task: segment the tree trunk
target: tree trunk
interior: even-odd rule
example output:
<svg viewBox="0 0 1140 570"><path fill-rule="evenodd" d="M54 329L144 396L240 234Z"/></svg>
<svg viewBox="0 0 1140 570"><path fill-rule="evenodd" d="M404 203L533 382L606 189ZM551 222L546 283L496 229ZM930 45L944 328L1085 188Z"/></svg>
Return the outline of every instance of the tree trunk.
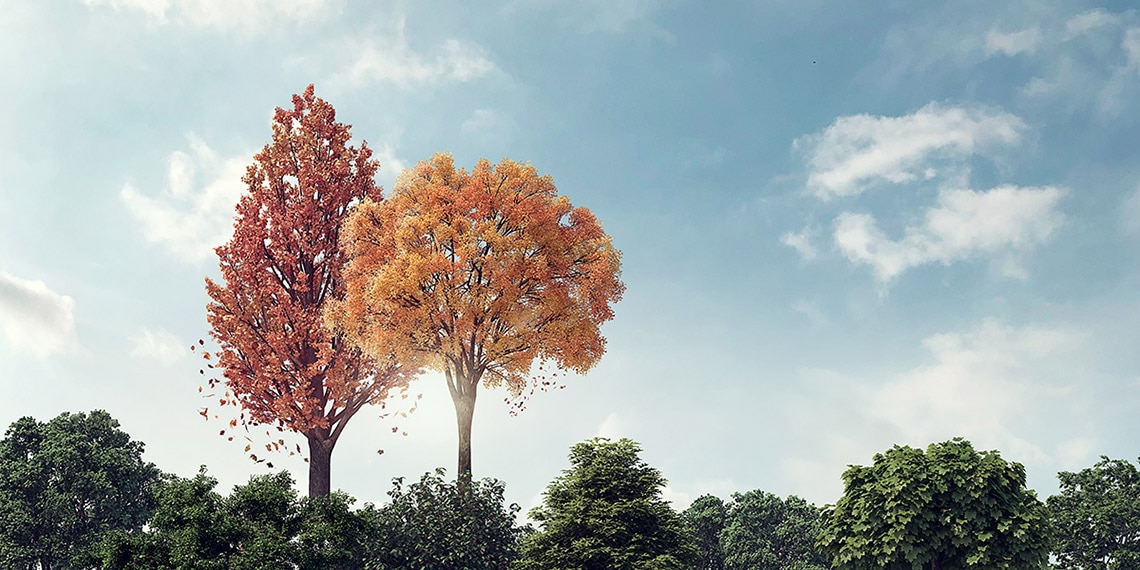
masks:
<svg viewBox="0 0 1140 570"><path fill-rule="evenodd" d="M457 482L470 481L472 476L471 445L472 420L476 401L476 394L477 382L466 385L464 389L452 391L453 403L456 411L458 434L458 453Z"/></svg>
<svg viewBox="0 0 1140 570"><path fill-rule="evenodd" d="M331 455L336 441L319 432L322 430L313 430L306 434L309 445L309 497L320 497L329 495L331 491L331 481L330 477L331 463Z"/></svg>

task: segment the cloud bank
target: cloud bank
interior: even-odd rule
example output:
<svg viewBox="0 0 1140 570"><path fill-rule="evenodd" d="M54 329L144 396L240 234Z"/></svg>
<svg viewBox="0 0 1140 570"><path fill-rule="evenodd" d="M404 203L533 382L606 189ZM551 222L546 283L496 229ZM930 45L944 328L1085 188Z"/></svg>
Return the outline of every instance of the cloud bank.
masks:
<svg viewBox="0 0 1140 570"><path fill-rule="evenodd" d="M221 158L202 140L191 134L190 139L191 152L175 151L168 160L168 187L157 198L143 194L128 184L121 189L120 198L131 215L139 222L148 241L163 246L181 260L197 264L213 256L213 249L226 241L232 233L234 208L245 187L242 178L251 159L240 156ZM200 185L200 174L208 181Z"/></svg>
<svg viewBox="0 0 1140 570"><path fill-rule="evenodd" d="M43 281L23 279L0 271L0 329L8 343L19 351L26 352L38 358L43 358L66 351L75 345L75 302L71 297L60 294L48 288Z"/></svg>

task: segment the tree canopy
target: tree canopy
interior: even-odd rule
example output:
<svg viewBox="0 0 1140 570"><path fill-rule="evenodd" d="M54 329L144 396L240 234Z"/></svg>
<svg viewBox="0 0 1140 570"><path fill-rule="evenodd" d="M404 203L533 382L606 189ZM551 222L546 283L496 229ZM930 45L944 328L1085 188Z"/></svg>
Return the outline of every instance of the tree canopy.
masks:
<svg viewBox="0 0 1140 570"><path fill-rule="evenodd" d="M378 509L365 511L371 522L374 535L368 555L370 570L398 570L408 568L463 568L469 570L500 570L508 568L517 555L517 544L520 530L515 524L515 515L519 509L518 504L505 505L504 486L501 482L486 479L465 485L461 481L447 482L444 469L439 468L433 473L427 473L418 481L405 486L402 478L396 478L388 494L392 501Z"/></svg>
<svg viewBox="0 0 1140 570"><path fill-rule="evenodd" d="M143 444L130 438L106 411L97 410L90 413L64 413L45 423L26 417L19 419L8 428L0 445L0 567L16 569L89 568L93 563L89 549L103 534L116 529L139 529L154 509L153 489L162 474L153 464L142 461Z"/></svg>
<svg viewBox="0 0 1140 570"><path fill-rule="evenodd" d="M413 353L427 358L428 364L444 373L457 415L459 477L471 477L471 426L478 385L506 385L513 394L521 394L535 360L553 362L557 367L584 373L602 357L606 345L599 326L613 317L612 305L621 299L620 254L593 214L558 193L550 176L540 176L534 167L503 159L497 166L481 159L471 172L456 168L450 154L438 154L403 173L386 201L365 200L349 215L343 230L342 247L350 257L344 273L347 292L344 301L329 304L328 322L368 353L381 358L394 349L399 359Z"/></svg>
<svg viewBox="0 0 1140 570"><path fill-rule="evenodd" d="M724 553L721 547L720 539L721 533L725 526L728 513L727 506L722 499L713 495L702 495L696 499L681 513L682 521L695 538L698 553L695 568L699 570L724 570Z"/></svg>
<svg viewBox="0 0 1140 570"><path fill-rule="evenodd" d="M1025 488L1025 469L1020 463L1004 461L996 451L977 452L968 441L959 438L929 446L926 451L900 445L875 456L872 466L851 466L843 475L845 492L835 505L825 510L818 546L830 556L833 568L852 569L905 568L943 570L970 568L1017 569L1042 568L1046 564L1049 548L1046 509L1031 490Z"/></svg>
<svg viewBox="0 0 1140 570"><path fill-rule="evenodd" d="M225 377L225 393L219 403L239 405L242 411L229 427L268 425L304 434L309 452L309 495L329 494L332 450L348 421L365 405L382 401L393 387L402 386L417 369L409 360L397 361L384 349L366 355L339 335L321 327L321 312L326 303L344 295L341 275L344 257L339 245L342 220L351 205L360 200L380 200L381 192L373 180L378 166L366 144L349 147L350 126L336 121L334 106L315 96L312 84L300 95L293 95L293 109L278 108L274 116L272 141L259 152L243 178L248 190L238 202L232 240L216 249L224 285L206 278L206 288L211 300L207 308L212 337L218 342L217 361ZM268 451L281 449L284 439L265 444Z"/></svg>
<svg viewBox="0 0 1140 570"><path fill-rule="evenodd" d="M754 568L768 568L782 570L822 570L828 566L827 557L814 547L820 530L820 509L801 498L792 496L782 499L773 494L757 490L734 494L727 508L725 527L720 534L720 542L724 557L724 569L729 570L746 570Z"/></svg>
<svg viewBox="0 0 1140 570"><path fill-rule="evenodd" d="M294 568L306 570L364 569L365 543L371 533L366 521L350 507L354 500L339 492L317 497L298 498L291 476L285 472L252 477L247 484L235 486L229 496L222 496L215 489L217 482L202 469L195 477L187 479L173 477L161 484L157 493L158 506L145 531L117 531L106 535L98 546L99 567L109 570L140 570L158 568L172 568L200 570L257 570L267 568Z"/></svg>
<svg viewBox="0 0 1140 570"><path fill-rule="evenodd" d="M529 514L542 528L523 537L518 570L566 570L605 569L616 570L683 569L697 560L697 550L692 536L684 527L679 516L660 495L666 482L658 470L639 459L640 446L625 438L613 442L602 437L574 445L570 453L571 467L549 485L544 494L543 504Z"/></svg>
<svg viewBox="0 0 1140 570"><path fill-rule="evenodd" d="M1047 503L1055 530L1054 553L1057 559L1057 567L1069 570L1087 570L1094 569L1119 570L1140 568L1140 472L1135 465L1125 460L1114 460L1103 456L1094 466L1077 472L1060 472L1058 476L1060 484L1060 494L1048 498Z"/></svg>

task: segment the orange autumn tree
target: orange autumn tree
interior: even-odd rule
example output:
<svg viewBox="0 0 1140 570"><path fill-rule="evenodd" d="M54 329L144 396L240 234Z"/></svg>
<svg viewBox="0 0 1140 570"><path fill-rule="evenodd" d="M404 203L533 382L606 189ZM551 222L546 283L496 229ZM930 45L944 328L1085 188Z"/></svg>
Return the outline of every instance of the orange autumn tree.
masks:
<svg viewBox="0 0 1140 570"><path fill-rule="evenodd" d="M211 336L220 344L215 367L222 369L228 390L223 403L241 405L244 426L270 425L305 435L309 446L309 496L329 494L331 454L347 422L365 405L382 401L391 389L404 385L416 370L381 349L368 356L341 336L321 327L322 309L327 303L343 295L342 270L344 255L339 246L340 226L349 207L360 200L379 201L382 193L373 180L378 166L365 142L359 149L348 145L351 126L336 122L334 106L315 96L312 84L300 95L293 95L293 109L275 109L272 140L256 157L243 178L248 190L238 202L232 240L216 249L224 285L206 278Z"/></svg>
<svg viewBox="0 0 1140 570"><path fill-rule="evenodd" d="M620 254L593 214L558 194L550 176L539 176L533 167L504 159L497 166L481 159L471 173L455 168L452 157L444 152L402 173L386 202L364 201L350 213L342 230L341 245L349 257L344 273L346 298L328 305L326 322L369 354L418 354L430 366L443 372L456 411L458 434L458 478L471 478L471 428L478 386L506 386L515 396L521 394L535 359L583 374L601 359L606 347L599 325L613 318L612 305L620 300L625 287L620 280Z"/></svg>

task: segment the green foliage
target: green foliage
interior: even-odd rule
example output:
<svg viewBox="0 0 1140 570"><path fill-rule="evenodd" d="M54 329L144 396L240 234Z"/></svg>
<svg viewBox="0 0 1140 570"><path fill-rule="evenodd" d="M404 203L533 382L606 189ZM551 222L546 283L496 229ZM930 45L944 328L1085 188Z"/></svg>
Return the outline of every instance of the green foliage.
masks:
<svg viewBox="0 0 1140 570"><path fill-rule="evenodd" d="M702 495L692 502L688 508L681 513L682 522L695 538L698 555L694 568L698 570L724 570L724 553L721 548L720 541L720 533L725 527L727 516L727 507L721 498L711 495Z"/></svg>
<svg viewBox="0 0 1140 570"><path fill-rule="evenodd" d="M524 570L600 569L619 570L682 569L696 560L697 550L692 537L683 526L679 517L660 495L665 482L659 471L639 460L639 444L624 438L614 443L604 438L596 438L573 446L570 455L571 467L549 485L544 495L544 503L529 515L543 526L540 531L530 533L521 541L521 556L516 568Z"/></svg>
<svg viewBox="0 0 1140 570"><path fill-rule="evenodd" d="M756 568L767 568L785 570L821 570L828 565L827 557L815 548L814 543L820 531L820 510L799 497L789 496L785 501L770 493L754 490L743 494L734 493L728 508L725 526L719 537L724 556L724 569L729 570L746 570Z"/></svg>
<svg viewBox="0 0 1140 570"><path fill-rule="evenodd" d="M443 468L437 468L434 474L425 473L419 482L404 486L402 477L395 479L389 495L391 502L378 510L366 509L365 516L371 519L373 542L369 547L367 569L372 570L459 568L471 570L499 570L508 568L517 555L517 541L520 531L513 522L519 509L517 504L504 505L504 487L501 482L492 480L473 481L462 479L455 482L445 481Z"/></svg>
<svg viewBox="0 0 1140 570"><path fill-rule="evenodd" d="M154 465L142 461L143 444L130 438L107 412L97 409L89 414L64 413L44 424L26 416L11 425L0 443L0 565L4 568L89 568L95 565L88 549L104 534L116 529L138 529L149 517L154 507L153 488L162 475Z"/></svg>
<svg viewBox="0 0 1140 570"><path fill-rule="evenodd" d="M204 467L193 479L172 478L162 484L157 492L158 506L146 532L117 532L109 534L98 547L102 567L108 570L139 570L153 568L166 568L182 570L250 570L268 568L296 568L303 570L363 568L364 550L362 542L368 534L364 520L349 508L353 500L342 493L313 498L298 498L291 477L285 472L254 477L245 485L236 486L230 496L224 498L214 490L218 481L206 475Z"/></svg>
<svg viewBox="0 0 1140 570"><path fill-rule="evenodd" d="M1025 472L1022 464L1005 462L996 451L978 452L964 439L957 439L929 446L926 451L900 445L875 456L872 467L852 466L843 475L846 491L836 505L825 510L818 545L832 558L834 569L925 569L944 570L968 568L1017 569L1044 568L1049 548L1045 508L1032 491L1025 489Z"/></svg>
<svg viewBox="0 0 1140 570"><path fill-rule="evenodd" d="M1047 503L1056 533L1054 552L1057 559L1056 567L1071 570L1099 569L1120 570L1140 568L1140 473L1134 465L1125 460L1112 460L1104 456L1092 467L1076 473L1059 472L1060 494L1048 498Z"/></svg>

